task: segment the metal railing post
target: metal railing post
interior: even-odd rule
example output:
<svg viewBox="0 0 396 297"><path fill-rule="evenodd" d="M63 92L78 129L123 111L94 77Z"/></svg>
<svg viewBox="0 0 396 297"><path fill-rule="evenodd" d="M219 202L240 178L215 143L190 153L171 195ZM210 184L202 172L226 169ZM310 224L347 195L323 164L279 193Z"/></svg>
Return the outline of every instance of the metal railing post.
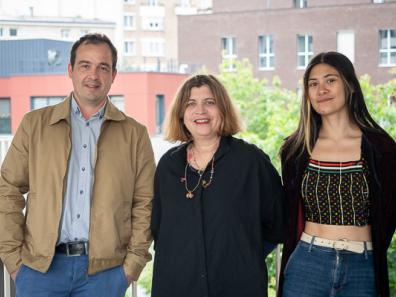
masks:
<svg viewBox="0 0 396 297"><path fill-rule="evenodd" d="M11 278L5 267L6 266L2 266L4 267L4 297L11 297Z"/></svg>
<svg viewBox="0 0 396 297"><path fill-rule="evenodd" d="M282 245L278 244L276 250L276 259L275 263L276 267L275 274L276 272L276 292L278 292L279 280L281 265L281 246Z"/></svg>
<svg viewBox="0 0 396 297"><path fill-rule="evenodd" d="M137 282L133 281L131 286L132 292L132 297L137 297Z"/></svg>

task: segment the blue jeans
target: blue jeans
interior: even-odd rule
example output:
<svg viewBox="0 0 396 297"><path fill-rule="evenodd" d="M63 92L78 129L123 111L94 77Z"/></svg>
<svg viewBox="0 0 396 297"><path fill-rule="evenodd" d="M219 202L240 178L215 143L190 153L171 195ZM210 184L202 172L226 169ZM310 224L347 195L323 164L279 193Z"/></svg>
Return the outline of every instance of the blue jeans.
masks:
<svg viewBox="0 0 396 297"><path fill-rule="evenodd" d="M284 275L283 297L369 297L376 296L376 292L372 251L366 251L362 254L330 248L322 247L300 241L291 256L285 268Z"/></svg>
<svg viewBox="0 0 396 297"><path fill-rule="evenodd" d="M122 266L115 267L92 275L87 275L88 263L88 257L85 255L73 257L68 257L62 254L56 254L47 273L41 273L22 264L15 281L17 297L111 297L124 297L128 284Z"/></svg>

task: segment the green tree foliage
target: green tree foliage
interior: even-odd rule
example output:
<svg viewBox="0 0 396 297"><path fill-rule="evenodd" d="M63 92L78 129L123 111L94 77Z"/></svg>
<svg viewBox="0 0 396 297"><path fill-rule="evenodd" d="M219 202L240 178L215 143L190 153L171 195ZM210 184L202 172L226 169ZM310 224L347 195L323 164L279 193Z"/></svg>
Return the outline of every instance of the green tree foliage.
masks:
<svg viewBox="0 0 396 297"><path fill-rule="evenodd" d="M280 79L276 76L272 81L271 87L266 80L259 80L253 76L252 67L248 60L235 61L235 71L232 72L226 71L229 67L225 64L221 65L221 73L219 77L226 87L231 97L238 107L245 125L245 129L239 136L263 149L270 157L277 168L279 169L278 151L282 140L294 130L297 125L297 121L299 113L299 105L300 101L295 92L282 88Z"/></svg>

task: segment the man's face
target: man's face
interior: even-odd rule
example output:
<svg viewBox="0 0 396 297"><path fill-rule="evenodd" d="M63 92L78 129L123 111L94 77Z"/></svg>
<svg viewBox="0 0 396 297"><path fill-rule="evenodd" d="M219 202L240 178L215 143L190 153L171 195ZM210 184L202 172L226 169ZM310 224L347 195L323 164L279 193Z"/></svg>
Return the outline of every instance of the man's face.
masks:
<svg viewBox="0 0 396 297"><path fill-rule="evenodd" d="M82 44L77 48L75 63L73 66L69 64L68 69L69 76L72 80L74 91L74 95L78 103L82 105L98 106L105 100L116 75L116 71L112 71L112 57L110 47L106 44Z"/></svg>

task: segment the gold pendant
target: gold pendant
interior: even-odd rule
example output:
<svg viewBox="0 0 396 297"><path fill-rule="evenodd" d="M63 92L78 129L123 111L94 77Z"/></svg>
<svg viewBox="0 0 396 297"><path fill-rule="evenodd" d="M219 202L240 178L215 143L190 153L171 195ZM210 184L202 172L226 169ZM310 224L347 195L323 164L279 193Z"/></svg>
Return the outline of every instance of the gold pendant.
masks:
<svg viewBox="0 0 396 297"><path fill-rule="evenodd" d="M188 191L186 195L186 198L191 199L195 196L194 195L191 191Z"/></svg>

